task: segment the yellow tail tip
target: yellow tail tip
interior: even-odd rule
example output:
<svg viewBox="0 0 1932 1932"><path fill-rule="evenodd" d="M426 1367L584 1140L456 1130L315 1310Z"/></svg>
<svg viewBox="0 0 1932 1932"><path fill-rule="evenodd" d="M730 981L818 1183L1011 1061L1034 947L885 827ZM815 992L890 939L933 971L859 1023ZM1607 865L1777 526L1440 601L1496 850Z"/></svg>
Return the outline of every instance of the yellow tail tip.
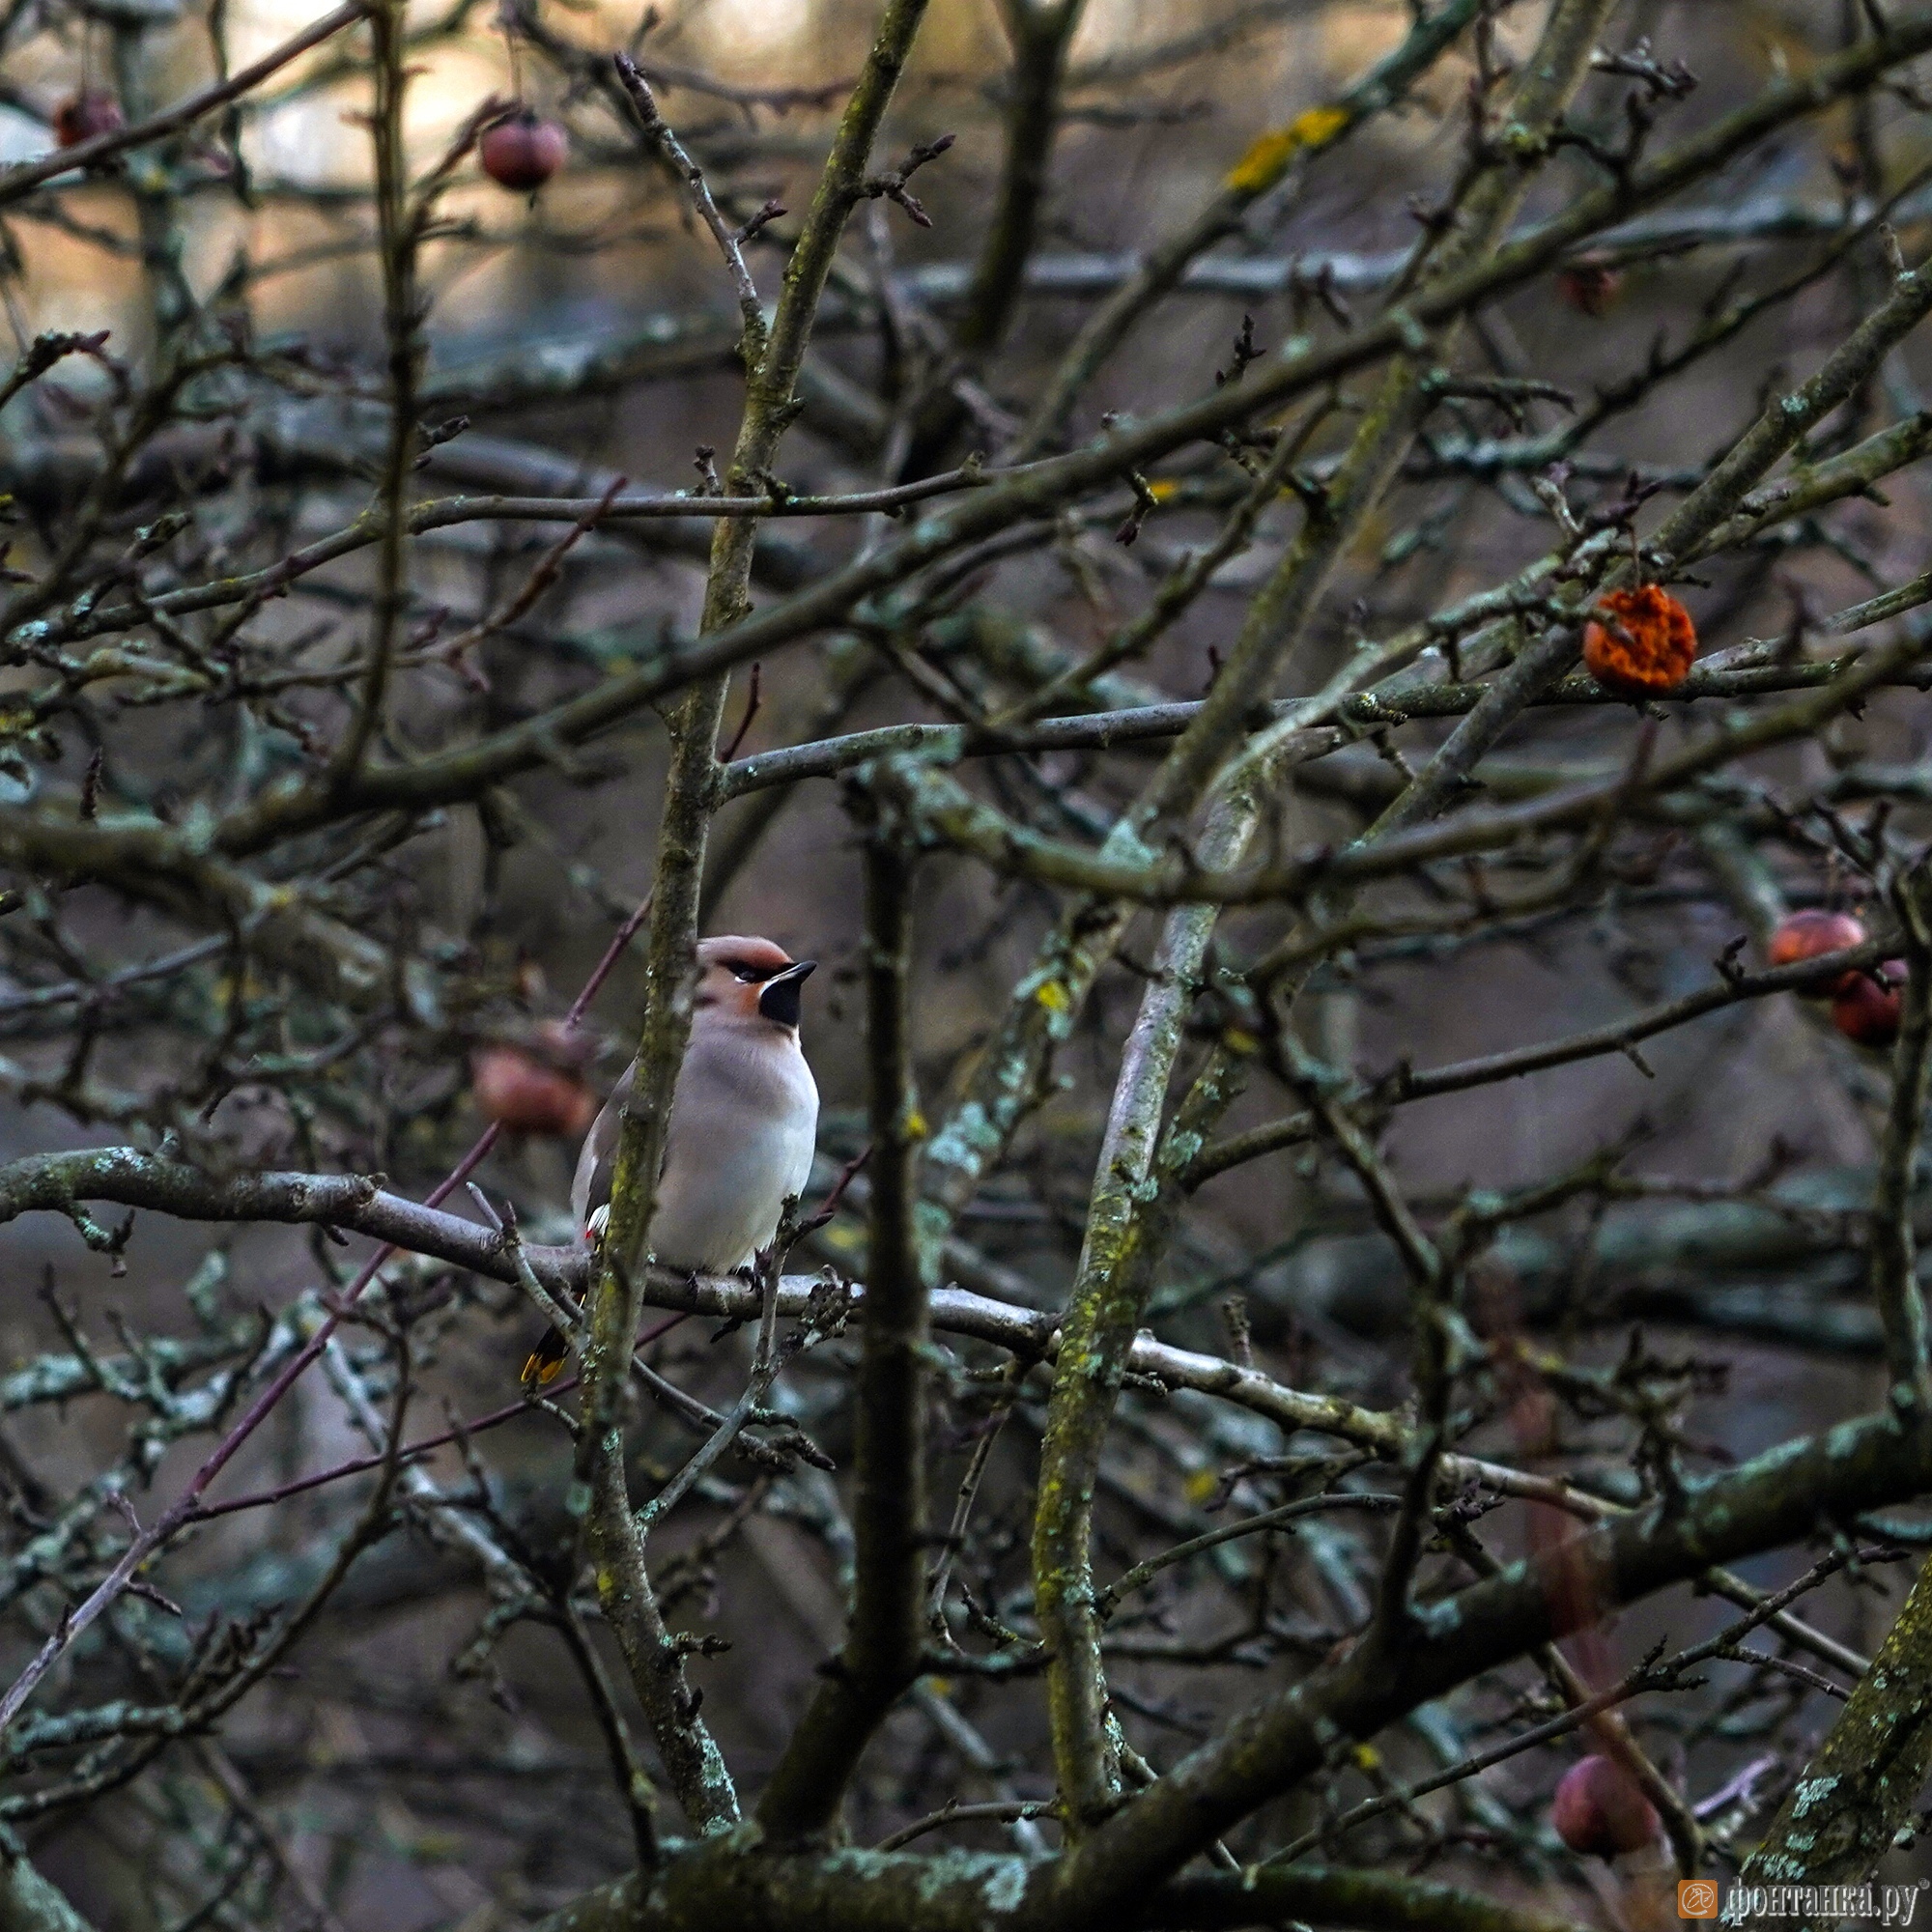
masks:
<svg viewBox="0 0 1932 1932"><path fill-rule="evenodd" d="M557 1378L567 1356L567 1350L560 1336L548 1335L526 1359L520 1378L525 1388L542 1388Z"/></svg>

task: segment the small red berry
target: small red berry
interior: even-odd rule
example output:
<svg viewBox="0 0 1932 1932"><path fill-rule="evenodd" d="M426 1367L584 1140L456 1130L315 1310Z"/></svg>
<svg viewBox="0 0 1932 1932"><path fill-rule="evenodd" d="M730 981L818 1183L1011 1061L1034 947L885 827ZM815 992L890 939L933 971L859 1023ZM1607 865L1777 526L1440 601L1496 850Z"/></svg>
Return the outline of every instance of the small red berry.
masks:
<svg viewBox="0 0 1932 1932"><path fill-rule="evenodd" d="M104 90L89 88L66 99L55 107L53 118L53 128L58 145L63 149L72 147L102 134L120 129L126 123L116 97Z"/></svg>
<svg viewBox="0 0 1932 1932"><path fill-rule="evenodd" d="M494 125L480 138L478 153L483 170L496 182L514 192L530 193L543 186L561 167L567 156L568 140L564 128L525 107Z"/></svg>
<svg viewBox="0 0 1932 1932"><path fill-rule="evenodd" d="M471 1055L471 1094L482 1116L514 1131L571 1139L582 1137L599 1110L596 1094L579 1078L550 1066L520 1046L498 1043L480 1048Z"/></svg>
<svg viewBox="0 0 1932 1932"><path fill-rule="evenodd" d="M1558 1836L1575 1852L1607 1858L1643 1848L1655 1839L1659 1823L1655 1810L1631 1774L1614 1760L1601 1753L1583 1758L1567 1772L1556 1788L1550 1816Z"/></svg>
<svg viewBox="0 0 1932 1932"><path fill-rule="evenodd" d="M1598 259L1584 258L1559 269L1556 277L1556 286L1559 297L1567 306L1593 319L1600 318L1613 306L1621 294L1623 276L1620 270Z"/></svg>
<svg viewBox="0 0 1932 1932"><path fill-rule="evenodd" d="M1634 697L1672 691L1684 683L1691 668L1696 649L1696 633L1689 612L1681 602L1659 585L1647 584L1608 591L1602 599L1584 632L1583 658L1590 674L1608 690Z"/></svg>
<svg viewBox="0 0 1932 1932"><path fill-rule="evenodd" d="M1904 960L1887 961L1878 971L1884 983L1865 973L1847 974L1833 995L1831 1010L1833 1022L1840 1033L1860 1045L1882 1049L1892 1046L1900 1031L1902 1003L1899 989L1908 976Z"/></svg>
<svg viewBox="0 0 1932 1932"><path fill-rule="evenodd" d="M1861 945L1867 935L1861 923L1849 913L1808 909L1790 914L1774 931L1766 951L1772 966L1784 966ZM1846 976L1825 975L1802 990L1810 996L1821 997L1836 989Z"/></svg>

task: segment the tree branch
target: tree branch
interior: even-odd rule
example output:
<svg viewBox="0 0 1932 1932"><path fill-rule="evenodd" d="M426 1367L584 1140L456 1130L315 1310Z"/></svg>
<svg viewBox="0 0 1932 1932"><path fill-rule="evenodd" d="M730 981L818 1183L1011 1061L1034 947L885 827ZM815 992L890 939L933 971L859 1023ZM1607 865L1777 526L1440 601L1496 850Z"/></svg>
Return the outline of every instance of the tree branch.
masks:
<svg viewBox="0 0 1932 1932"><path fill-rule="evenodd" d="M870 1190L866 1326L857 1386L853 1523L856 1549L853 1603L844 1647L824 1672L806 1714L786 1746L758 1807L759 1822L782 1843L831 1827L866 1744L920 1670L926 1501L924 1410L929 1289L913 1231L918 1151L926 1131L913 1081L911 1026L912 860L895 822L875 819L866 828L866 976Z"/></svg>

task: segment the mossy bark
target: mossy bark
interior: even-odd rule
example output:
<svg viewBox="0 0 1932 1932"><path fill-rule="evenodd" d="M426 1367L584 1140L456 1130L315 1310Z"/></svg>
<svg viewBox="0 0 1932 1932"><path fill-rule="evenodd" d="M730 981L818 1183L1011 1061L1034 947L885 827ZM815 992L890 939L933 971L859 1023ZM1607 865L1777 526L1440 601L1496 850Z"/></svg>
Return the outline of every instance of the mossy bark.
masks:
<svg viewBox="0 0 1932 1932"><path fill-rule="evenodd" d="M1932 1771L1932 1573L1923 1569L1875 1661L1790 1792L1761 1844L1747 1862L1739 1878L1742 1887L1776 1885L1842 1886L1863 1883L1887 1854ZM1807 1916L1791 1922L1802 1932L1837 1922Z"/></svg>

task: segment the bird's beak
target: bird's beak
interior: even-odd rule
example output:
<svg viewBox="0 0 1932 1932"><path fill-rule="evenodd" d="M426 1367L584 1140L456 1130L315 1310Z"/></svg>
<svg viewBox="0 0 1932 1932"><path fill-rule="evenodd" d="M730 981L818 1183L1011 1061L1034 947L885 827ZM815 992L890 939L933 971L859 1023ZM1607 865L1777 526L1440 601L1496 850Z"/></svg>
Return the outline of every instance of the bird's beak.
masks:
<svg viewBox="0 0 1932 1932"><path fill-rule="evenodd" d="M792 965L764 982L758 997L758 1009L763 1017L781 1024L796 1027L800 1024L802 986L804 981L815 969L815 960L804 960Z"/></svg>

